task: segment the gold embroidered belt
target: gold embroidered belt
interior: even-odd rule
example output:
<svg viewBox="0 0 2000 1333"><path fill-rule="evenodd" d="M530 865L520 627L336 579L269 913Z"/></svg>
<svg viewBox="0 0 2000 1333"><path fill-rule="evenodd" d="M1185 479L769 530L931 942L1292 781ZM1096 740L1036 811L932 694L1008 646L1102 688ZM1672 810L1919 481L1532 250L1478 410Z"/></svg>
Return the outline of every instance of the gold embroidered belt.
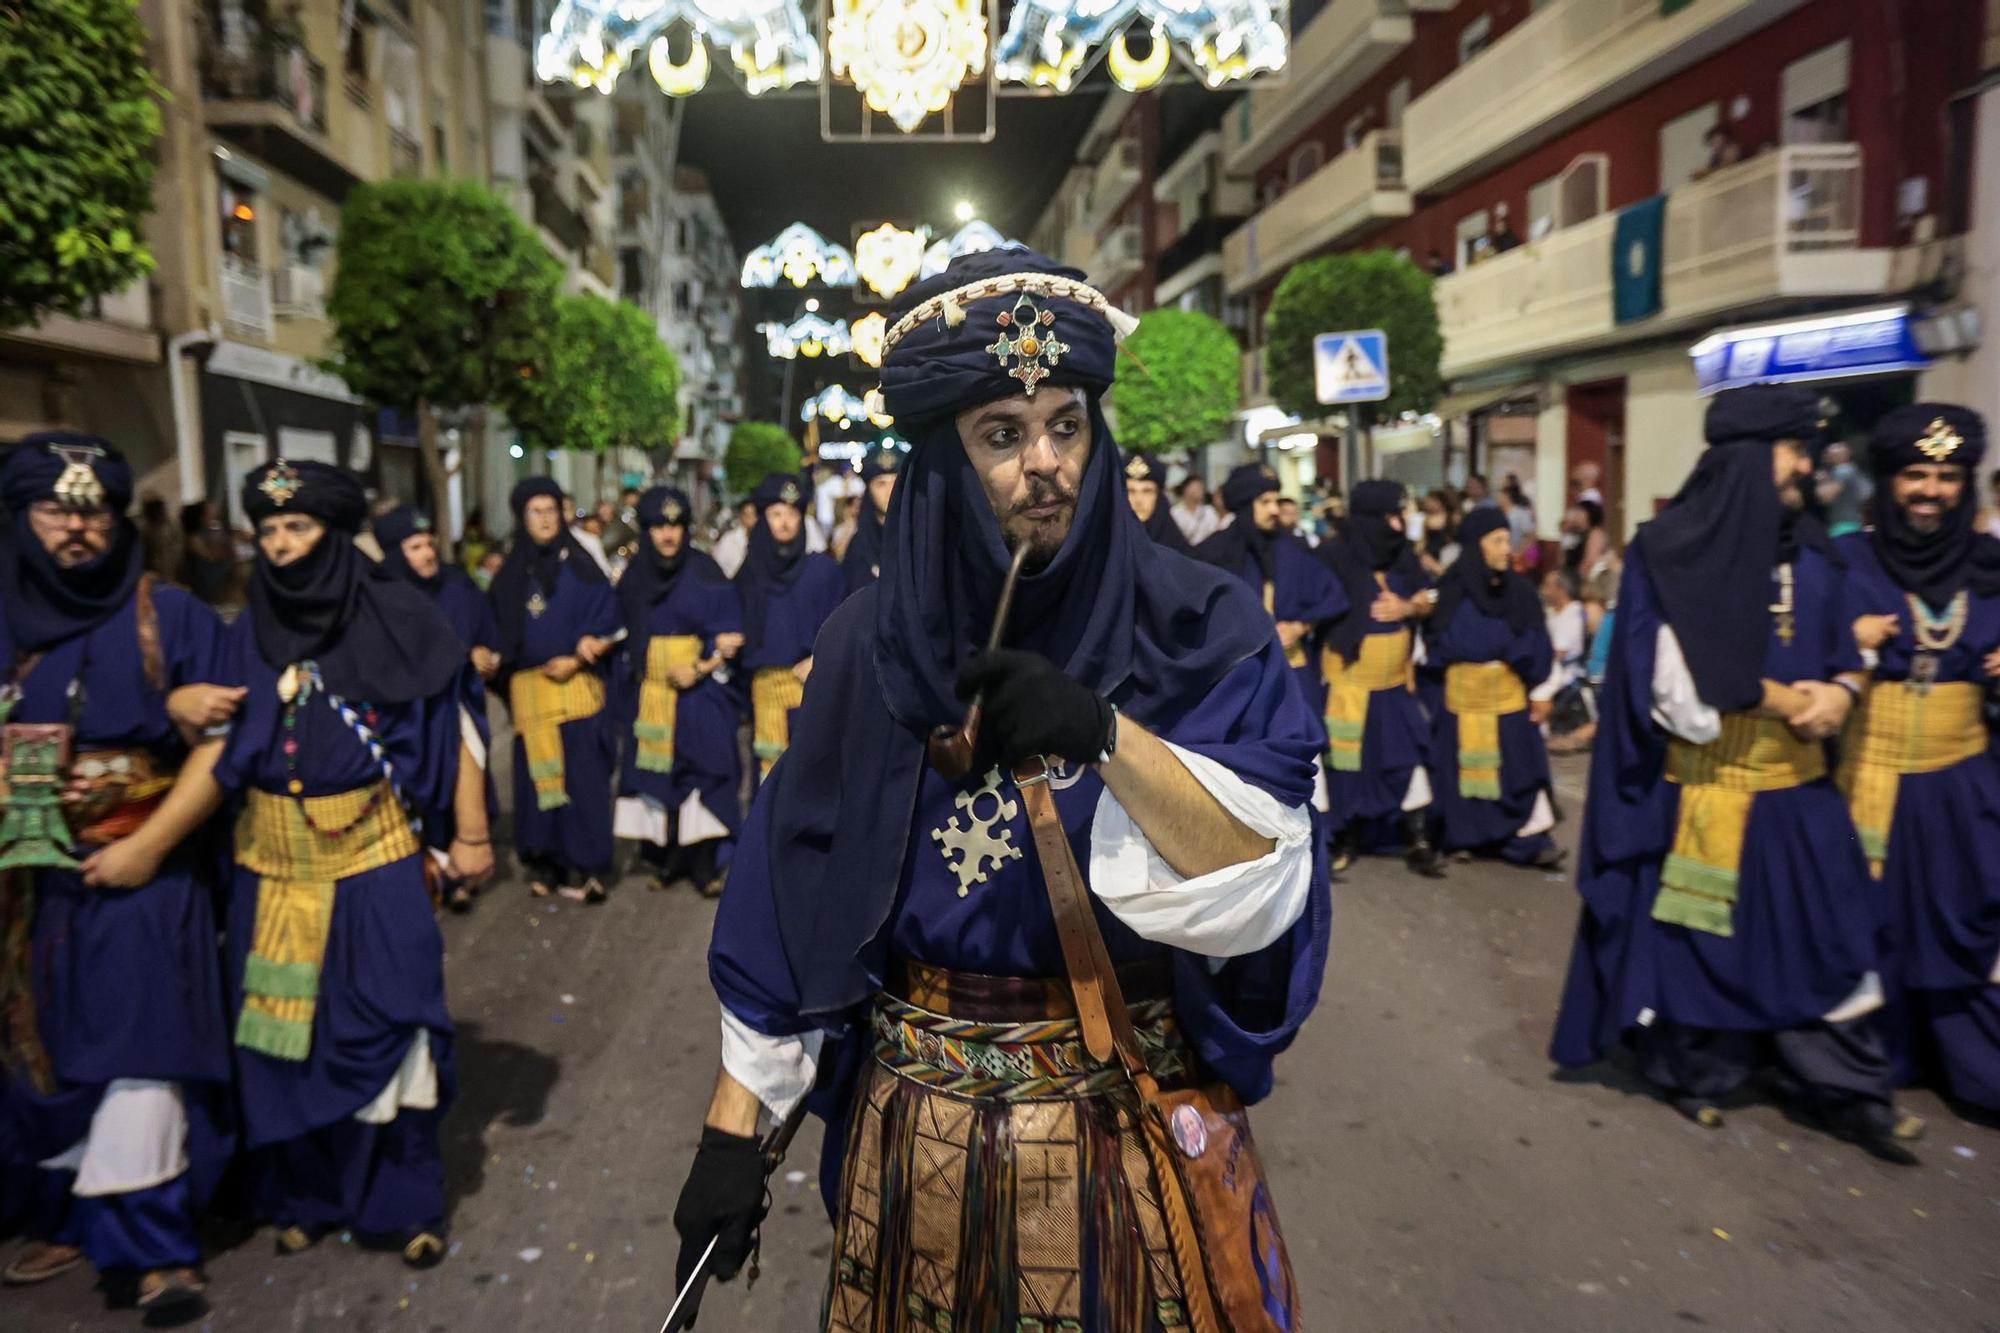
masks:
<svg viewBox="0 0 2000 1333"><path fill-rule="evenodd" d="M1745 714L1723 714L1719 738L1701 746L1676 738L1669 742L1666 777L1682 787L1674 844L1662 868L1661 885L1652 912L1653 919L1722 936L1733 935L1733 915L1747 824L1756 794L1798 787L1826 775L1824 745L1796 738L1782 721Z"/></svg>
<svg viewBox="0 0 2000 1333"><path fill-rule="evenodd" d="M320 975L331 927L336 884L341 880L418 854L421 845L387 783L331 795L300 798L252 790L236 825L236 864L259 875L255 918L243 980L244 1000L235 1035L236 1045L286 1060L304 1060L309 1052Z"/></svg>
<svg viewBox="0 0 2000 1333"><path fill-rule="evenodd" d="M555 682L537 668L515 672L509 682L509 699L515 727L522 739L538 809L549 810L570 804L565 785L564 756L560 727L565 723L590 718L603 709L605 697L602 681L594 672L583 668L564 682Z"/></svg>
<svg viewBox="0 0 2000 1333"><path fill-rule="evenodd" d="M767 774L789 745L789 712L802 702L804 686L790 667L761 667L754 672L751 683L753 714L753 750L761 765L761 774Z"/></svg>
<svg viewBox="0 0 2000 1333"><path fill-rule="evenodd" d="M645 677L640 686L638 713L633 727L636 743L635 763L640 770L663 773L671 771L674 753L674 731L679 691L668 681L669 673L676 668L693 666L700 660L702 639L694 635L655 636L648 642Z"/></svg>
<svg viewBox="0 0 2000 1333"><path fill-rule="evenodd" d="M1499 724L1501 716L1521 712L1529 706L1525 684L1510 666L1502 662L1452 663L1445 672L1445 705L1456 721L1459 794L1466 799L1497 800L1501 797Z"/></svg>
<svg viewBox="0 0 2000 1333"><path fill-rule="evenodd" d="M1370 694L1381 691L1414 688L1411 633L1407 628L1391 633L1370 633L1362 639L1359 659L1351 665L1331 648L1322 649L1322 674L1328 686L1325 722L1329 737L1329 767L1338 771L1359 772Z"/></svg>
<svg viewBox="0 0 2000 1333"><path fill-rule="evenodd" d="M1877 682L1867 690L1843 734L1837 781L1845 796L1874 877L1881 877L1902 775L1939 771L1984 753L1989 739L1982 712L1983 687L1971 682L1950 682L1923 687L1905 681Z"/></svg>

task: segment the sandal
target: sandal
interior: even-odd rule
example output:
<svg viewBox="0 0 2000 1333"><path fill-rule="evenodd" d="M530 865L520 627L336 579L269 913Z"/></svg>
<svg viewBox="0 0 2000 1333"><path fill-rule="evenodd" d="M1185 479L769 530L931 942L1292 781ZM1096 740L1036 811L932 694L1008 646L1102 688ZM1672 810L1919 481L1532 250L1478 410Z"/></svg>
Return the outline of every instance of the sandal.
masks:
<svg viewBox="0 0 2000 1333"><path fill-rule="evenodd" d="M463 914L471 909L475 895L473 889L462 881L454 884L448 892L445 903L453 912Z"/></svg>
<svg viewBox="0 0 2000 1333"><path fill-rule="evenodd" d="M553 892L551 885L544 881L537 879L530 882L531 895L536 898L549 898Z"/></svg>
<svg viewBox="0 0 2000 1333"><path fill-rule="evenodd" d="M584 883L582 901L589 905L602 905L606 900L608 895L605 887L597 877L591 877Z"/></svg>
<svg viewBox="0 0 2000 1333"><path fill-rule="evenodd" d="M81 1248L42 1241L24 1246L0 1274L0 1281L11 1286L31 1285L56 1278L86 1262Z"/></svg>
<svg viewBox="0 0 2000 1333"><path fill-rule="evenodd" d="M280 1256L296 1255L310 1249L318 1243L319 1235L301 1226L295 1224L281 1228L275 1235L275 1251Z"/></svg>
<svg viewBox="0 0 2000 1333"><path fill-rule="evenodd" d="M184 1267L149 1271L141 1277L136 1298L137 1308L151 1310L175 1308L198 1301L205 1291L205 1284L194 1269Z"/></svg>
<svg viewBox="0 0 2000 1333"><path fill-rule="evenodd" d="M401 1251L403 1261L412 1268L427 1269L437 1266L446 1255L446 1245L442 1237L431 1231L419 1231L410 1238Z"/></svg>
<svg viewBox="0 0 2000 1333"><path fill-rule="evenodd" d="M712 900L717 899L723 894L728 878L728 870L723 870L707 881L698 886L700 894L703 898Z"/></svg>

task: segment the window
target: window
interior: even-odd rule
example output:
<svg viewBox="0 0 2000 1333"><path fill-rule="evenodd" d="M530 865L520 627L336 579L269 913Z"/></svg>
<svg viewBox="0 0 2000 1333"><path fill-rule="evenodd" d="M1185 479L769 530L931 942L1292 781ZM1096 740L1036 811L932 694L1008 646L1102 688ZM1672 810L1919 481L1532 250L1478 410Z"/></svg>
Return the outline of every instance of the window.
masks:
<svg viewBox="0 0 2000 1333"><path fill-rule="evenodd" d="M1387 114L1387 127L1393 130L1401 128L1407 106L1411 97L1411 83L1408 77L1399 80L1389 89L1386 100Z"/></svg>
<svg viewBox="0 0 2000 1333"><path fill-rule="evenodd" d="M1850 45L1845 39L1811 53L1786 66L1782 78L1783 139L1786 144L1843 143L1849 138L1847 95L1849 81Z"/></svg>
<svg viewBox="0 0 2000 1333"><path fill-rule="evenodd" d="M1324 161L1324 148L1318 140L1309 140L1294 149L1288 161L1286 182L1288 187L1294 187L1320 169Z"/></svg>
<svg viewBox="0 0 2000 1333"><path fill-rule="evenodd" d="M672 310L675 315L684 316L690 312L691 306L691 296L689 284L685 281L675 282L672 291Z"/></svg>
<svg viewBox="0 0 2000 1333"><path fill-rule="evenodd" d="M262 204L259 192L245 182L225 176L219 182L219 195L221 248L225 255L253 265L258 262L259 252L257 220Z"/></svg>
<svg viewBox="0 0 2000 1333"><path fill-rule="evenodd" d="M1364 110L1349 118L1343 129L1343 150L1351 150L1358 146L1367 131L1369 113Z"/></svg>
<svg viewBox="0 0 2000 1333"><path fill-rule="evenodd" d="M1486 240L1489 229L1489 214L1483 209L1464 217L1456 227L1456 249L1455 268L1462 270L1471 265L1477 258L1485 258Z"/></svg>
<svg viewBox="0 0 2000 1333"><path fill-rule="evenodd" d="M1487 49L1491 43L1492 22L1490 14L1482 14L1460 31L1458 44L1460 65L1466 64Z"/></svg>
<svg viewBox="0 0 2000 1333"><path fill-rule="evenodd" d="M1557 175L1543 180L1530 187L1528 199L1528 241L1539 241L1558 227L1558 215L1561 176Z"/></svg>
<svg viewBox="0 0 2000 1333"><path fill-rule="evenodd" d="M1728 163L1731 153L1724 141L1728 131L1719 128L1720 103L1710 102L1665 123L1659 131L1660 172L1659 191L1668 193L1684 184Z"/></svg>

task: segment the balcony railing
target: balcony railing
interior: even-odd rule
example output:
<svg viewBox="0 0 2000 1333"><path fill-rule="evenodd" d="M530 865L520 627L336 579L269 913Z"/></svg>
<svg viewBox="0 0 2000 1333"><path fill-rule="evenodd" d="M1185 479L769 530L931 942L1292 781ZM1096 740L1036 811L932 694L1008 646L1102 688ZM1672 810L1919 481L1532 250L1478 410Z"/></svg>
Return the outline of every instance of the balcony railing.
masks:
<svg viewBox="0 0 2000 1333"><path fill-rule="evenodd" d="M1437 281L1435 293L1445 340L1443 371L1458 376L1540 356L1655 336L1783 299L1881 294L1889 284L1889 251L1860 247L1862 164L1858 145L1787 146L1675 189L1667 199L1661 249L1662 303L1658 314L1619 325L1613 313L1616 213L1601 215Z"/></svg>
<svg viewBox="0 0 2000 1333"><path fill-rule="evenodd" d="M1099 289L1106 290L1118 287L1138 273L1144 266L1144 242L1140 227L1136 224L1124 224L1105 235L1096 252L1093 267L1087 271Z"/></svg>
<svg viewBox="0 0 2000 1333"><path fill-rule="evenodd" d="M393 176L404 179L418 177L422 172L422 159L421 146L415 137L404 130L391 126L389 132L391 171Z"/></svg>
<svg viewBox="0 0 2000 1333"><path fill-rule="evenodd" d="M1081 222L1086 230L1095 232L1127 201L1142 179L1141 145L1135 139L1120 139L1115 143L1102 161L1094 168L1082 211Z"/></svg>
<svg viewBox="0 0 2000 1333"><path fill-rule="evenodd" d="M278 317L293 319L325 319L324 297L325 281L323 272L318 266L298 263L287 263L271 272L273 313Z"/></svg>
<svg viewBox="0 0 2000 1333"><path fill-rule="evenodd" d="M1254 92L1225 119L1226 164L1231 173L1246 174L1261 166L1311 124L1360 87L1413 39L1414 27L1408 11L1437 5L1411 5L1402 0L1330 0L1295 38L1284 77Z"/></svg>
<svg viewBox="0 0 2000 1333"><path fill-rule="evenodd" d="M1360 234L1374 224L1411 215L1411 196L1403 184L1401 135L1395 131L1374 131L1274 201L1226 239L1223 250L1226 289L1233 295L1278 278L1292 262L1317 250Z"/></svg>
<svg viewBox="0 0 2000 1333"><path fill-rule="evenodd" d="M1402 124L1409 146L1405 177L1412 191L1431 194L1548 140L1603 109L1662 82L1701 59L1804 4L1806 0L1691 0L1669 13L1659 0L1551 0L1472 60L1409 104Z"/></svg>
<svg viewBox="0 0 2000 1333"><path fill-rule="evenodd" d="M289 111L301 127L320 135L326 131L325 70L300 43L253 30L238 42L208 41L203 50L203 82L205 95L213 100L266 101Z"/></svg>
<svg viewBox="0 0 2000 1333"><path fill-rule="evenodd" d="M270 276L263 268L226 253L221 260L221 300L225 325L230 331L262 339L270 339L273 329L273 306Z"/></svg>

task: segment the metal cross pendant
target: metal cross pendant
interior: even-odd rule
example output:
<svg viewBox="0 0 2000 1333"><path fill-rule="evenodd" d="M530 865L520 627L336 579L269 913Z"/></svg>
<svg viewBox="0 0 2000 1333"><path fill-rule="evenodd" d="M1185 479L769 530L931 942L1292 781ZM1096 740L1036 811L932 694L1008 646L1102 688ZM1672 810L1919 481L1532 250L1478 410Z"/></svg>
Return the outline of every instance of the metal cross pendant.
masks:
<svg viewBox="0 0 2000 1333"><path fill-rule="evenodd" d="M1939 667L1939 660L1936 654L1919 651L1913 655L1909 672L1909 679L1919 695L1928 695L1937 678Z"/></svg>

